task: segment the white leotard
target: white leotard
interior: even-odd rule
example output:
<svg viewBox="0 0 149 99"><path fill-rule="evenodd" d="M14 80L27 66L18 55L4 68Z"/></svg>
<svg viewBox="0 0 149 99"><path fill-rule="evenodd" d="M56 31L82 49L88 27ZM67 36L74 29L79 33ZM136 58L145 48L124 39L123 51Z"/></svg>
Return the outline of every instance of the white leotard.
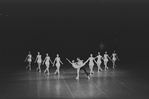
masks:
<svg viewBox="0 0 149 99"><path fill-rule="evenodd" d="M31 62L32 61L31 57L32 59L32 55L30 53L28 56L28 60L26 61Z"/></svg>
<svg viewBox="0 0 149 99"><path fill-rule="evenodd" d="M41 55L37 55L37 63L41 63L42 62Z"/></svg>
<svg viewBox="0 0 149 99"><path fill-rule="evenodd" d="M116 58L116 54L114 52L112 55L112 60L114 60L115 62Z"/></svg>
<svg viewBox="0 0 149 99"><path fill-rule="evenodd" d="M48 56L47 55L45 64L48 65L50 64L49 60L50 62L50 57Z"/></svg>
<svg viewBox="0 0 149 99"><path fill-rule="evenodd" d="M104 54L104 61L108 61L108 54Z"/></svg>
<svg viewBox="0 0 149 99"><path fill-rule="evenodd" d="M97 63L101 63L102 56L100 55L97 56L98 60L97 58Z"/></svg>
<svg viewBox="0 0 149 99"><path fill-rule="evenodd" d="M92 57L90 57L89 60L89 65L93 66L94 64L93 60L95 59Z"/></svg>
<svg viewBox="0 0 149 99"><path fill-rule="evenodd" d="M56 66L58 66L59 68L60 64L60 58L58 57L56 57Z"/></svg>

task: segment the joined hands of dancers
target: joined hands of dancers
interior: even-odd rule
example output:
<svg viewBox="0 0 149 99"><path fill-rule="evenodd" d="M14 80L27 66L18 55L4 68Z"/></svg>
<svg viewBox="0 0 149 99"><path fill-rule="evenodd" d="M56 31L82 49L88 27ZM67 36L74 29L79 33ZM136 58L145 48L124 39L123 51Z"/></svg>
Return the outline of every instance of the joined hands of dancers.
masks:
<svg viewBox="0 0 149 99"><path fill-rule="evenodd" d="M90 56L84 63L82 59L81 61L80 58L77 58L77 62L76 63L73 59L72 62L67 58L66 59L72 66L73 68L77 69L77 75L76 79L79 79L79 73L82 68L86 74L88 78L89 80L90 78L89 74L91 75L94 74L93 68L94 66L94 62L96 63L98 68L98 72L101 71L102 71L101 65L102 61L103 60L105 68L103 69L107 70L109 69L107 65L108 61L108 59L112 61L113 65L112 66L114 69L116 66L115 64L116 60L120 60L119 59L115 51L114 51L110 57L109 56L107 53L107 52L106 50L103 56L103 58L101 55L99 51L98 54L96 57L93 57L93 54L90 54ZM41 59L42 55L41 57L40 52L38 52L36 58L34 62L35 64L37 61L38 67L35 69L40 72L41 72L41 64L44 65L45 63L46 69L45 68L44 73L47 73L49 76L49 70L50 64L51 62L52 66L56 66L57 69L56 70L54 73L54 74L58 74L59 76L60 72L60 65L63 64L63 63L60 58L58 53L55 58L53 63L52 61L49 56L47 52L46 55L46 56L44 60L42 62L42 57ZM30 71L31 69L31 63L34 58L32 56L30 50L29 53L25 59L24 62L28 61L29 64L27 65L26 69L28 69L28 67ZM89 62L89 65L90 73L88 73L87 72L85 68L84 67L87 62ZM97 57L97 62L96 60Z"/></svg>

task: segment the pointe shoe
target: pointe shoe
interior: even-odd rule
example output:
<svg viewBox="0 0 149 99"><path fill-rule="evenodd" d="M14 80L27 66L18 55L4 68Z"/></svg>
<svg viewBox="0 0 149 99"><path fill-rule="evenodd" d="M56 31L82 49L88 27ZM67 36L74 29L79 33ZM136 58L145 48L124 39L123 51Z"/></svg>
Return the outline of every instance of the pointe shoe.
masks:
<svg viewBox="0 0 149 99"><path fill-rule="evenodd" d="M79 78L80 77L76 77L77 81Z"/></svg>

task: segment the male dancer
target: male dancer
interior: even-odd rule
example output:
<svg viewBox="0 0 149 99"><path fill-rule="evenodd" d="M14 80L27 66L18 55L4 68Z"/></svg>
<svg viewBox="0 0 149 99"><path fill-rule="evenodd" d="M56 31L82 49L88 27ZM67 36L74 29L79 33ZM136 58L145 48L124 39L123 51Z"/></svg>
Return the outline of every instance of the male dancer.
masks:
<svg viewBox="0 0 149 99"><path fill-rule="evenodd" d="M72 60L72 62L68 59L66 58L71 65L76 69L77 69L77 75L76 79L79 79L79 73L82 68L86 74L88 78L89 79L90 79L89 75L85 69L84 66L87 62L87 61L83 63L83 60L81 60L78 58L77 57L78 62L74 62L74 60Z"/></svg>

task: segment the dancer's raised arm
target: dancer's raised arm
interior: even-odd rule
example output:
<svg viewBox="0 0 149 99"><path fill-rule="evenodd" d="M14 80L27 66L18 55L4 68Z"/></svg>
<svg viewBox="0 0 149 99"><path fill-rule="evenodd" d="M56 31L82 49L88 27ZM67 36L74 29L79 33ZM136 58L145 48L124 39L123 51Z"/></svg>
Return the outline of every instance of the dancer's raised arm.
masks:
<svg viewBox="0 0 149 99"><path fill-rule="evenodd" d="M71 64L72 64L70 60L67 58L65 59Z"/></svg>

